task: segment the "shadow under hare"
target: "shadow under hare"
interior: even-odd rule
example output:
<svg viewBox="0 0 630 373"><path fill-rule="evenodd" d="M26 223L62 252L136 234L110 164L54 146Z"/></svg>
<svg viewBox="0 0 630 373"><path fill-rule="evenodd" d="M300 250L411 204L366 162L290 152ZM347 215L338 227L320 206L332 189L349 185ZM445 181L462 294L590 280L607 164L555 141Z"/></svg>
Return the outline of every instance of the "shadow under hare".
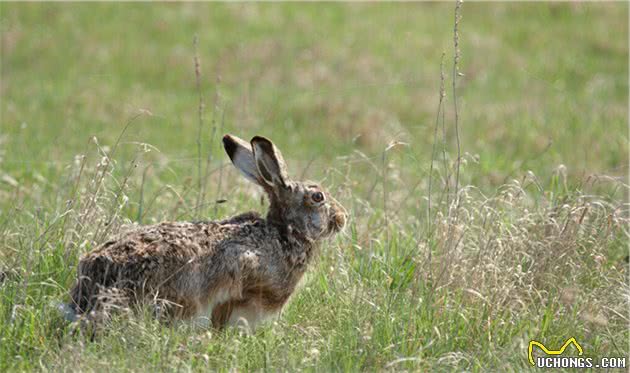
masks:
<svg viewBox="0 0 630 373"><path fill-rule="evenodd" d="M316 183L292 181L288 176L282 155L270 140L256 135L249 143L235 136L225 135L223 139L224 147L232 162L246 178L264 189L270 202L267 217L262 217L254 212L247 212L222 221L198 222L166 222L138 228L106 242L80 259L76 284L71 291L71 300L66 313L75 319L96 314L110 298L108 294L115 293L129 305L150 301L169 319L187 319L210 323L217 328L244 322L252 329L265 318L278 313L294 291L321 242L337 233L344 227L347 218L345 209Z"/></svg>

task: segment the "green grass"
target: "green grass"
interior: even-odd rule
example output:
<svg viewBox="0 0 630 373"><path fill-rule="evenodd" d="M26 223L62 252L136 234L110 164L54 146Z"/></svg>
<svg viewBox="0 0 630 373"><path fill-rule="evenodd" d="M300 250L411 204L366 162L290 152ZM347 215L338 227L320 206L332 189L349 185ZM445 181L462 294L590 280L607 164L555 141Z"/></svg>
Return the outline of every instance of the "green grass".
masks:
<svg viewBox="0 0 630 373"><path fill-rule="evenodd" d="M536 338L552 349L575 336L588 356L628 356L627 174L628 166L628 4L624 3L464 3L460 25L461 75L457 81L462 154L461 203L456 221L446 202L453 197L456 150L452 102L453 4L17 4L0 2L0 370L241 370L303 370L518 371L528 368L527 343ZM258 133L273 139L283 152L292 173L322 181L352 213L348 229L324 249L279 319L250 335L160 324L143 313L118 316L92 341L61 320L56 308L74 281L78 257L130 222L147 224L167 219L219 218L247 209L264 210L258 191L240 178L223 155L219 136L226 131L248 139ZM431 214L427 217L430 163L439 97L441 53L445 52L445 147L439 134L433 181ZM198 93L193 61L196 52L201 62L204 123L199 138ZM210 156L203 206L199 209L198 139L202 139L202 173ZM199 40L197 53L192 45L195 34ZM385 151L394 140L404 143Z"/></svg>

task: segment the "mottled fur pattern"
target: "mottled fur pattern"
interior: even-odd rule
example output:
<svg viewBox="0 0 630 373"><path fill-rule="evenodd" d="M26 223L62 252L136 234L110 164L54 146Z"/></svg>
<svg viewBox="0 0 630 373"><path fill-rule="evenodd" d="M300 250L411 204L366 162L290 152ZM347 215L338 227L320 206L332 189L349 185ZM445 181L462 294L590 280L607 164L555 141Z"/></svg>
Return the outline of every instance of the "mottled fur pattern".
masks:
<svg viewBox="0 0 630 373"><path fill-rule="evenodd" d="M290 297L322 241L342 229L346 220L345 210L316 183L289 181L281 154L269 140L255 136L249 144L234 136L226 135L223 140L226 151L234 164L248 179L261 186L269 196L270 206L266 219L252 211L221 221L197 222L167 222L138 228L106 242L80 259L77 282L71 293L71 309L77 314L95 313L101 308L103 296L112 290L121 293L131 305L149 300L159 301L166 305L164 314L173 319L192 319L208 315L213 326L220 328L228 324L237 324L241 317L253 328L255 324L280 310Z"/></svg>

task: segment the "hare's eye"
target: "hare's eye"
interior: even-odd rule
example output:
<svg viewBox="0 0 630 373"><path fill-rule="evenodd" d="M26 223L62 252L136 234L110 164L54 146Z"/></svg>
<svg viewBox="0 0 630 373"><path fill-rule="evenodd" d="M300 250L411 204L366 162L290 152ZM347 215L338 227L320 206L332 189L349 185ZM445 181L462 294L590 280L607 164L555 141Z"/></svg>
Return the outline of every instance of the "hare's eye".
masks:
<svg viewBox="0 0 630 373"><path fill-rule="evenodd" d="M324 194L321 192L316 192L311 195L312 200L316 203L320 203L324 201Z"/></svg>

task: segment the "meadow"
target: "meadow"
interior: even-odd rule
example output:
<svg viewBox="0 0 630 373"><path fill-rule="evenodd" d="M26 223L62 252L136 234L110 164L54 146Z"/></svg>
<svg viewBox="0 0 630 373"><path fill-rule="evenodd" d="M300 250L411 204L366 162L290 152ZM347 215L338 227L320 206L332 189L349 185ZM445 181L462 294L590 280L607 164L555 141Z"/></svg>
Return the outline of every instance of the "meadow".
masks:
<svg viewBox="0 0 630 373"><path fill-rule="evenodd" d="M458 24L458 62L454 70L454 3L346 4L162 3L0 3L0 371L482 371L528 371L527 348L531 339L555 348L574 336L589 357L629 356L628 215L628 3L463 3ZM351 212L347 229L324 247L280 317L249 335L237 329L223 331L159 323L142 310L115 315L93 341L62 318L56 307L68 298L80 256L128 226L170 220L218 219L244 210L266 211L261 192L236 173L219 141L225 132L247 139L260 134L273 140L282 151L292 175L318 180Z"/></svg>

